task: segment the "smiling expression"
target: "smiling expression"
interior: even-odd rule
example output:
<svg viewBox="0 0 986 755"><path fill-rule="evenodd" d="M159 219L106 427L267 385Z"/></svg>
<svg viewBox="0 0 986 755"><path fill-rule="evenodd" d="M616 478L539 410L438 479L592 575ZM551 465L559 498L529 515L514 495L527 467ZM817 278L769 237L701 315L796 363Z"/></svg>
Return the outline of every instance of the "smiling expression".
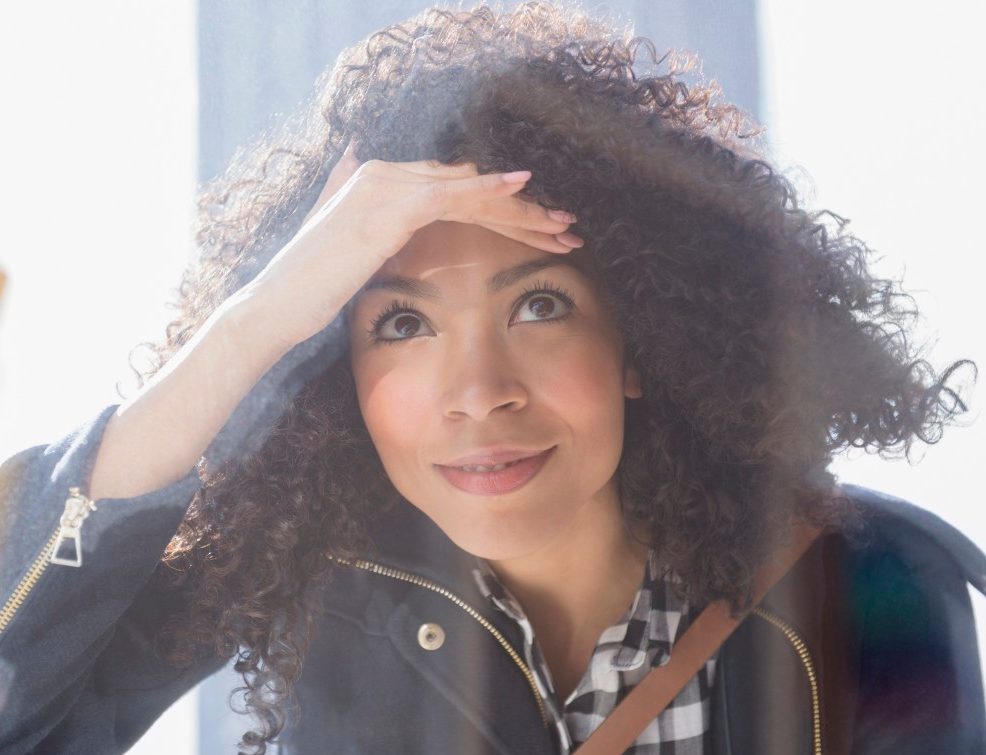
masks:
<svg viewBox="0 0 986 755"><path fill-rule="evenodd" d="M624 364L622 338L590 278L569 255L544 252L477 225L438 221L422 228L370 280L354 301L349 317L351 362L362 416L388 477L403 497L430 517L459 547L482 558L501 559L530 554L592 518L593 506L618 506L615 472L622 452L625 397L640 397L639 374ZM457 488L438 465L489 446L552 451L534 477L506 492L481 494Z"/></svg>

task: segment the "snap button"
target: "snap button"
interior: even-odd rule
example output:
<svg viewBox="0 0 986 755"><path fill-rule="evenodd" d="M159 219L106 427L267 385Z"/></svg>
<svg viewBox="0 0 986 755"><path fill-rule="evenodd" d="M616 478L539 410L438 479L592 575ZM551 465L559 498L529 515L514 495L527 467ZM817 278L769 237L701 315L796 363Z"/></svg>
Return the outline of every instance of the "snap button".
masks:
<svg viewBox="0 0 986 755"><path fill-rule="evenodd" d="M445 633L442 627L436 623L426 623L421 625L418 631L417 638L420 646L427 650L437 650L442 646L445 640Z"/></svg>

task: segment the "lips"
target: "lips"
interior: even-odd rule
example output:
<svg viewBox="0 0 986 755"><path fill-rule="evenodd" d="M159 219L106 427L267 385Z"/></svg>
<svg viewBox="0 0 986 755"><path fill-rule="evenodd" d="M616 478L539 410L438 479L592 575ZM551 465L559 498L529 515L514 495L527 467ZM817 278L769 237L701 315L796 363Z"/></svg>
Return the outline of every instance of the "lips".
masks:
<svg viewBox="0 0 986 755"><path fill-rule="evenodd" d="M467 455L445 462L439 466L450 467L472 466L479 465L489 467L539 455L544 453L544 449L537 449L529 450L502 448L497 449L493 448Z"/></svg>
<svg viewBox="0 0 986 755"><path fill-rule="evenodd" d="M437 469L451 485L465 492L481 495L498 495L510 492L523 486L536 476L556 448L552 447L533 456L520 457L515 453L513 459L507 460L516 462L498 471L480 472L470 472L459 469L455 466L435 465ZM496 454L478 457L474 456L456 460L458 466L471 463L463 459L476 458L481 459L485 466L489 463L490 459L496 459ZM507 463L501 461L493 463Z"/></svg>

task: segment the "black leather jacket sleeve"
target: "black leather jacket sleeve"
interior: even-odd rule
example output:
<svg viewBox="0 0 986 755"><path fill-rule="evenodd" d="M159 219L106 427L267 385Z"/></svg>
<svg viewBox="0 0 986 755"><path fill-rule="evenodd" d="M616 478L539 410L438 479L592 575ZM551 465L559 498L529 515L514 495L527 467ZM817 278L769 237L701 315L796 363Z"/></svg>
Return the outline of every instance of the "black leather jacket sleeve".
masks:
<svg viewBox="0 0 986 755"><path fill-rule="evenodd" d="M48 558L71 487L80 487L84 494L105 426L117 406L104 409L95 419L51 445L27 448L0 465L0 751L4 755L33 752L58 753L124 753L179 696L224 664L217 658L184 671L168 666L153 653L151 635L169 606L147 588L149 579L201 482L195 469L173 484L131 499L101 499L80 525L80 566L51 563Z"/></svg>

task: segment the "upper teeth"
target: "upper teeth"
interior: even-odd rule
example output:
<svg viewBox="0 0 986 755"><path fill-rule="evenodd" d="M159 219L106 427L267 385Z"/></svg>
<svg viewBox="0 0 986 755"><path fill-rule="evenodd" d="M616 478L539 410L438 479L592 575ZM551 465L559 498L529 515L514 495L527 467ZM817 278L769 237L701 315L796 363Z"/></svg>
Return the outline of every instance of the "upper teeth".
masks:
<svg viewBox="0 0 986 755"><path fill-rule="evenodd" d="M468 465L457 467L463 471L476 472L480 472L499 471L506 467L508 464L512 464L513 462L503 463L489 467L478 465Z"/></svg>

